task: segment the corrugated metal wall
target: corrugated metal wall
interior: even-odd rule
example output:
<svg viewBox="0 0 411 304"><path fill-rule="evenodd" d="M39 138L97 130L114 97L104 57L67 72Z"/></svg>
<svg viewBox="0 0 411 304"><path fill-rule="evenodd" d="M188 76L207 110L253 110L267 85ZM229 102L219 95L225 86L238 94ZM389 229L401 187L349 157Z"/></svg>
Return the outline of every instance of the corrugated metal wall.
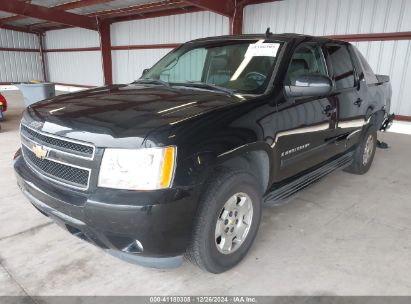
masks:
<svg viewBox="0 0 411 304"><path fill-rule="evenodd" d="M42 80L41 56L39 52L29 52L6 50L0 50L0 83L17 82L24 82L32 80ZM0 48L34 49L39 50L39 43L38 38L35 34L31 34L8 30L0 29Z"/></svg>
<svg viewBox="0 0 411 304"><path fill-rule="evenodd" d="M111 25L111 42L113 46L136 45L147 45L173 43L182 43L193 39L210 36L223 35L228 34L229 30L228 18L211 12L199 12L193 13L163 17L131 21L115 23ZM150 67L172 49L144 49L140 50L116 50L112 52L113 68L113 83L125 83L130 82L140 77L143 69Z"/></svg>
<svg viewBox="0 0 411 304"><path fill-rule="evenodd" d="M98 32L90 30L78 28L71 28L67 29L47 31L45 38L45 49L60 49L75 48L100 47L100 40Z"/></svg>
<svg viewBox="0 0 411 304"><path fill-rule="evenodd" d="M54 52L45 52L48 81L61 83L94 86L103 85L103 81L102 60L100 51L70 51ZM100 47L100 40L98 32L79 28L72 28L68 29L56 30L46 32L44 40L44 48L47 50L85 48L96 47Z"/></svg>
<svg viewBox="0 0 411 304"><path fill-rule="evenodd" d="M358 42L354 43L368 60L370 64L373 68L375 73L379 74L390 75L393 90L391 111L398 115L411 116L411 64L410 60L411 54L411 41L405 40L399 41L385 41L363 42Z"/></svg>
<svg viewBox="0 0 411 304"><path fill-rule="evenodd" d="M112 51L113 79L113 83L129 83L137 79L141 76L143 70L150 67L172 49L145 49L143 50L129 50L131 51L124 50Z"/></svg>
<svg viewBox="0 0 411 304"><path fill-rule="evenodd" d="M246 6L244 14L244 33L263 33L269 26L274 33L294 32L315 35L331 35L411 31L411 0L286 0L276 2ZM383 41L361 42L354 43L366 57L376 73L391 75L393 89L392 111L400 115L411 115L411 62L411 41Z"/></svg>
<svg viewBox="0 0 411 304"><path fill-rule="evenodd" d="M19 48L34 49L39 50L39 41L37 35L33 34L20 32L4 29L0 29L0 46L4 48Z"/></svg>

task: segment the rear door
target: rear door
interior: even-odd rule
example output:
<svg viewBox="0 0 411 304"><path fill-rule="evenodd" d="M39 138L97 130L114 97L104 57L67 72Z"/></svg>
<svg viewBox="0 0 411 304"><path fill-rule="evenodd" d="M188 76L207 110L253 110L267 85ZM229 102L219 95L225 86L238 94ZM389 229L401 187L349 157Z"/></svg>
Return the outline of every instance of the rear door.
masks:
<svg viewBox="0 0 411 304"><path fill-rule="evenodd" d="M277 176L280 180L290 177L314 166L332 157L335 153L334 148L335 114L336 104L332 96L323 96L319 97L306 97L287 100L284 104L278 105L278 111L276 115L276 119L272 122L277 130L273 145L278 161L277 168L279 168ZM299 75L316 74L328 75L326 64L322 50L318 44L314 43L304 43L297 48L289 65L284 85L294 84L296 79Z"/></svg>
<svg viewBox="0 0 411 304"><path fill-rule="evenodd" d="M348 44L329 43L325 45L325 55L329 72L334 84L334 91L337 104L336 149L338 153L344 152L352 147L358 140L365 122L364 107L366 106L364 101L360 92L361 85L359 82L356 69L353 60L353 54L349 52Z"/></svg>

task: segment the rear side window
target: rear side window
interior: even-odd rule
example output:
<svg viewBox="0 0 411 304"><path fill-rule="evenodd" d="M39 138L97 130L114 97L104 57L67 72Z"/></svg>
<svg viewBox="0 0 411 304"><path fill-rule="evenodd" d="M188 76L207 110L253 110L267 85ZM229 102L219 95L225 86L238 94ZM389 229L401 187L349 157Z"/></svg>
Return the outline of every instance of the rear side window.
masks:
<svg viewBox="0 0 411 304"><path fill-rule="evenodd" d="M353 47L359 59L363 70L364 76L365 79L367 84L373 84L378 83L378 80L375 74L365 58L364 57L359 50Z"/></svg>
<svg viewBox="0 0 411 304"><path fill-rule="evenodd" d="M328 59L332 66L332 78L335 83L337 89L342 89L354 87L355 83L354 73L354 69L352 61L347 47L342 45L327 45L326 48L328 55Z"/></svg>

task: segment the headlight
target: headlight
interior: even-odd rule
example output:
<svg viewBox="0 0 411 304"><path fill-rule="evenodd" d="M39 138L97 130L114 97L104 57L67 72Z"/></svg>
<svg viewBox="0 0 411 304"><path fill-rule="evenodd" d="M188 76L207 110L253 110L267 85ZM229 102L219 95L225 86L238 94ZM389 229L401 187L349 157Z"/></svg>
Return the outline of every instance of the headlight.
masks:
<svg viewBox="0 0 411 304"><path fill-rule="evenodd" d="M162 189L170 187L173 178L175 167L176 147L170 146L171 147L159 148L133 149L106 149L103 156L98 181L98 186L103 187L119 189L138 190L149 190Z"/></svg>

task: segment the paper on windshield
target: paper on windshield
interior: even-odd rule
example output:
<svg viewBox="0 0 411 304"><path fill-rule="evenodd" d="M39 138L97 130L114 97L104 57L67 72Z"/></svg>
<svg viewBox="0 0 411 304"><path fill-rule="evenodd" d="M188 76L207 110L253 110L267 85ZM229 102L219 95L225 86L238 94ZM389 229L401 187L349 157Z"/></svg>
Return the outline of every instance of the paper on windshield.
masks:
<svg viewBox="0 0 411 304"><path fill-rule="evenodd" d="M272 57L276 57L279 47L280 43L258 43L254 44L250 44L245 55L245 57L254 57L259 56Z"/></svg>

